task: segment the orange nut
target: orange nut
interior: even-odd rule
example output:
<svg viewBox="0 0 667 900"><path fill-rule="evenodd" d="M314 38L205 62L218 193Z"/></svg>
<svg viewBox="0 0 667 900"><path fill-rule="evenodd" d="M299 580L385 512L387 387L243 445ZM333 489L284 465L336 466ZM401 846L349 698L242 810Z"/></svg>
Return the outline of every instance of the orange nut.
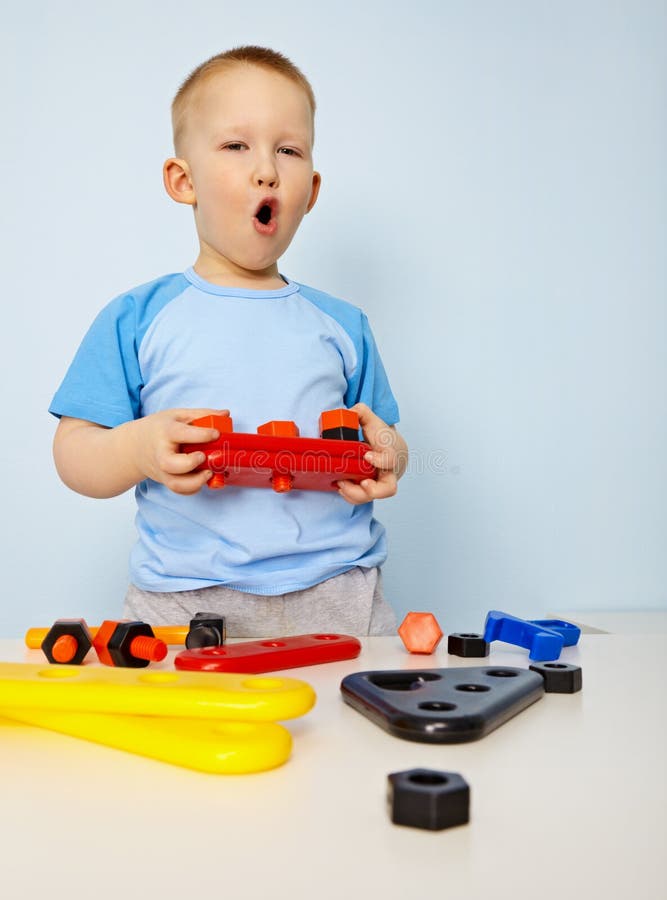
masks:
<svg viewBox="0 0 667 900"><path fill-rule="evenodd" d="M344 408L329 410L322 412L319 420L320 432L338 428L347 428L357 431L359 427L359 418L357 413L351 410Z"/></svg>
<svg viewBox="0 0 667 900"><path fill-rule="evenodd" d="M419 612L409 612L399 627L398 632L406 648L410 653L427 654L433 653L444 635L433 613Z"/></svg>
<svg viewBox="0 0 667 900"><path fill-rule="evenodd" d="M212 414L192 420L189 424L199 427L212 428L217 430L221 433L229 433L233 431L233 421L229 415L224 416L220 415Z"/></svg>
<svg viewBox="0 0 667 900"><path fill-rule="evenodd" d="M280 437L299 437L299 430L295 422L284 420L272 420L257 427L257 433L261 435Z"/></svg>

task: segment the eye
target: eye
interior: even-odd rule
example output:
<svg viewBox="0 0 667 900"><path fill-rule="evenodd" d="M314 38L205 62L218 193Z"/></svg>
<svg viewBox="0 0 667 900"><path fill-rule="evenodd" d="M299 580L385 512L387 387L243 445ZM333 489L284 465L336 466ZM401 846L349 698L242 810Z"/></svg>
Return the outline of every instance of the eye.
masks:
<svg viewBox="0 0 667 900"><path fill-rule="evenodd" d="M236 151L246 148L246 145L241 142L231 142L225 145L220 149Z"/></svg>
<svg viewBox="0 0 667 900"><path fill-rule="evenodd" d="M300 152L293 148L287 147L279 148L278 153L290 156L300 156Z"/></svg>

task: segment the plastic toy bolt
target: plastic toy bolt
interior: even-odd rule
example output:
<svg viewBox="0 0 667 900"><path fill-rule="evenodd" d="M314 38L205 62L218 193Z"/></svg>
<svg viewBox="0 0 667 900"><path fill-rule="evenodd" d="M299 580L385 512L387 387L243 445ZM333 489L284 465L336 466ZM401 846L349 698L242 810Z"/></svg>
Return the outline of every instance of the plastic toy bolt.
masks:
<svg viewBox="0 0 667 900"><path fill-rule="evenodd" d="M212 476L207 483L208 487L212 489L221 489L225 487L226 481L222 452L216 449L207 454L206 464L213 472ZM211 428L215 429L221 434L233 432L233 421L230 416L210 415L193 420L190 424L200 427Z"/></svg>
<svg viewBox="0 0 667 900"><path fill-rule="evenodd" d="M99 628L93 642L100 661L105 665L135 668L147 666L151 661L161 661L167 654L167 645L161 640L155 637L151 626L146 623L138 621L121 622L106 620Z"/></svg>
<svg viewBox="0 0 667 900"><path fill-rule="evenodd" d="M207 465L211 468L213 472L212 476L207 483L208 487L212 489L221 489L225 487L226 483L226 474L224 470L224 456L220 450L213 450L208 454L207 461Z"/></svg>
<svg viewBox="0 0 667 900"><path fill-rule="evenodd" d="M226 627L225 618L214 613L204 612L197 612L191 621L188 633L185 639L186 648L191 649L207 647L218 647L224 645L226 641Z"/></svg>
<svg viewBox="0 0 667 900"><path fill-rule="evenodd" d="M359 441L359 418L357 413L342 407L341 409L329 410L322 413L319 422L320 435L324 439L352 440Z"/></svg>
<svg viewBox="0 0 667 900"><path fill-rule="evenodd" d="M79 645L78 641L71 635L67 634L60 637L53 643L52 654L55 662L62 663L69 663L75 656Z"/></svg>
<svg viewBox="0 0 667 900"><path fill-rule="evenodd" d="M406 648L410 653L425 654L433 653L444 635L433 613L417 612L409 612L399 627L398 632Z"/></svg>
<svg viewBox="0 0 667 900"><path fill-rule="evenodd" d="M80 665L93 644L93 639L84 619L58 619L46 633L40 647L50 663Z"/></svg>
<svg viewBox="0 0 667 900"><path fill-rule="evenodd" d="M167 644L184 644L188 631L188 625L166 625L164 626L155 626L153 630L156 637L161 639ZM34 627L27 630L24 638L26 646L31 649L41 649L43 643L50 629L42 627ZM98 628L94 626L90 626L88 632L92 641L97 633ZM57 620L67 622L84 622L80 619L74 620Z"/></svg>
<svg viewBox="0 0 667 900"><path fill-rule="evenodd" d="M291 491L294 479L292 475L288 474L283 474L273 473L271 481L274 492L283 493Z"/></svg>
<svg viewBox="0 0 667 900"><path fill-rule="evenodd" d="M261 435L268 435L274 437L299 437L299 430L295 422L289 421L273 420L258 427L257 433ZM285 493L291 490L294 482L294 478L290 473L282 472L273 472L271 478L271 483L274 491L278 493Z"/></svg>

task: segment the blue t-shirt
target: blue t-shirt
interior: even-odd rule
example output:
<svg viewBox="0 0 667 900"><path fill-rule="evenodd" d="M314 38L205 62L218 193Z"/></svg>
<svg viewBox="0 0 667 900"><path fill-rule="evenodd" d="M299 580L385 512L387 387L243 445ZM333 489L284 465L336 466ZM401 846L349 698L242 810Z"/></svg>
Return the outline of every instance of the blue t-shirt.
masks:
<svg viewBox="0 0 667 900"><path fill-rule="evenodd" d="M84 338L49 410L55 415L79 418L110 427L168 408L229 408L237 432L255 433L258 426L270 420L295 420L302 437L317 437L320 412L364 402L388 424L396 424L399 414L367 318L359 308L291 280L278 290L252 290L223 287L207 282L190 269L183 273L168 275L120 295L102 310ZM373 503L352 507L336 492L294 491L279 495L270 489L227 487L221 492L205 488L191 496L179 495L149 478L136 485L138 540L131 554L130 573L133 584L148 591L179 591L219 584L247 592L269 595L304 589L356 566L378 566L387 558L384 527L373 518Z"/></svg>

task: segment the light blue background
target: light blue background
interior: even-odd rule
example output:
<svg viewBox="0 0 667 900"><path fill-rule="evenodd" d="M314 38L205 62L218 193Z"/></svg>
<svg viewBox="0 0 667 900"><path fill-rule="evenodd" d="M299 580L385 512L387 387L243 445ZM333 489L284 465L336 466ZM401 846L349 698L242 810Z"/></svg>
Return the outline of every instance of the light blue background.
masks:
<svg viewBox="0 0 667 900"><path fill-rule="evenodd" d="M240 43L267 44L285 52L310 76L319 102L315 161L323 176L322 194L280 267L288 275L361 305L370 317L402 411L401 428L412 447L412 460L397 497L376 506L391 535L385 587L398 612L432 610L446 631L479 630L489 607L533 617L564 609L667 608L666 487L667 8L664 2L630 0L419 2L394 8L386 2L289 3L137 0L104 5L64 1L14 5L4 12L0 54L2 98L4 326L0 334L4 524L0 636L12 636L61 616L85 616L91 624L119 613L126 582L126 559L134 536L132 493L106 502L79 497L61 485L52 466L50 445L55 424L45 410L82 335L99 308L121 290L193 263L196 245L191 212L169 201L161 185L161 161L171 153L168 105L182 78L204 58Z"/></svg>

